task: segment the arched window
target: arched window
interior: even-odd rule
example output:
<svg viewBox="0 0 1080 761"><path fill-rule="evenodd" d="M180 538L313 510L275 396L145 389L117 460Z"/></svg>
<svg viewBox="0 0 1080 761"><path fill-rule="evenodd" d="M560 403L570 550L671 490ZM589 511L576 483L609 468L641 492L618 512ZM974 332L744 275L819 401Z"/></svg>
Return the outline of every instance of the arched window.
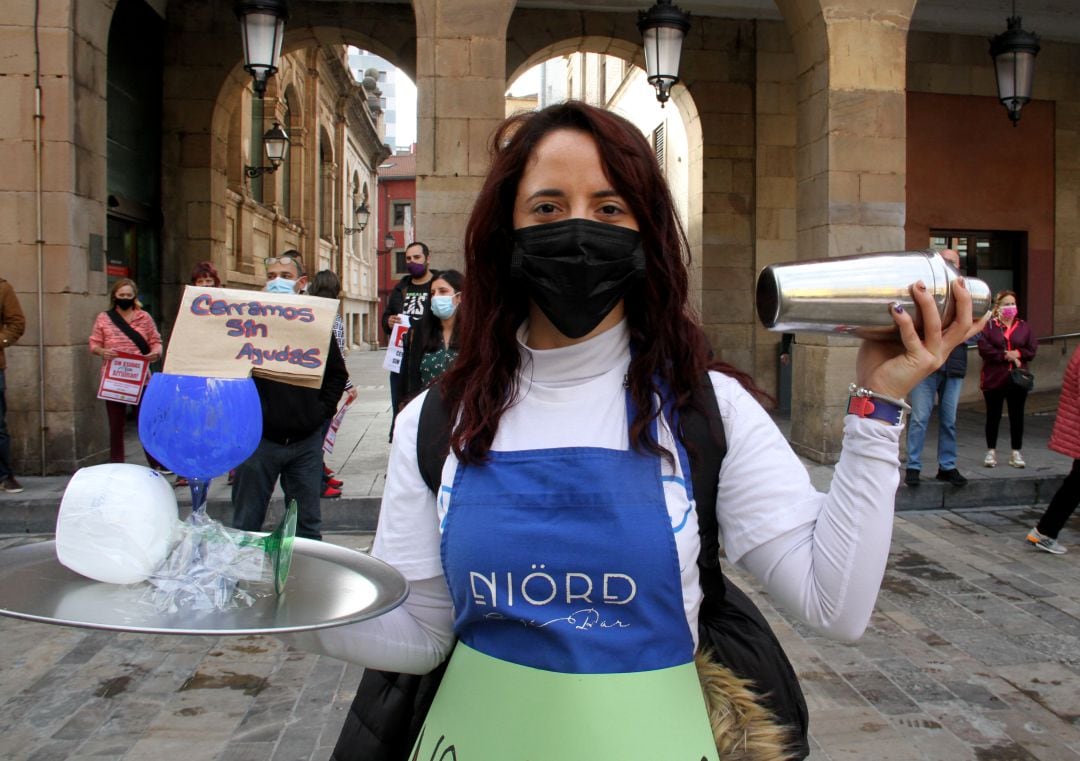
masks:
<svg viewBox="0 0 1080 761"><path fill-rule="evenodd" d="M320 129L319 140L320 174L319 180L316 184L318 196L315 203L320 217L316 221L316 228L322 238L330 240L334 239L335 211L335 175L333 151L329 136L324 129Z"/></svg>

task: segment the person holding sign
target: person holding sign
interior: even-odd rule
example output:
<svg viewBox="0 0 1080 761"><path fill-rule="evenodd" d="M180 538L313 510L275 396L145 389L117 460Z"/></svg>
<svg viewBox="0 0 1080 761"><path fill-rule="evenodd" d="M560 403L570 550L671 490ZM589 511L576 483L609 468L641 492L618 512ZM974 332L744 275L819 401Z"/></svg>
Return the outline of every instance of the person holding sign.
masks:
<svg viewBox="0 0 1080 761"><path fill-rule="evenodd" d="M327 323L325 335L320 337L319 354L325 357L325 369L319 386L303 386L254 375L263 417L262 436L257 449L246 461L236 468L232 488L232 501L234 506L233 527L246 531L260 531L276 482L280 478L286 501L296 500L298 507L297 536L318 540L322 538L320 498L322 492L324 424L334 415L348 377L343 357ZM307 283L300 252L291 250L265 260L267 284L263 291L278 294L298 294Z"/></svg>
<svg viewBox="0 0 1080 761"><path fill-rule="evenodd" d="M430 251L427 245L417 240L408 244L405 250L405 262L409 274L402 278L390 293L381 320L384 332L393 338L400 336L400 331L395 332L395 327L404 320L411 326L417 326L428 310L431 285L434 274L429 268ZM405 395L406 380L400 371L391 371L390 384L392 421L390 431L390 441L393 437L394 423ZM403 351L411 357L411 345L407 332L404 336Z"/></svg>
<svg viewBox="0 0 1080 761"><path fill-rule="evenodd" d="M340 300L342 293L340 280L336 274L330 270L321 270L315 274L308 288L308 295L331 299ZM343 481L335 477L334 473L325 463L324 458L322 499L340 498ZM348 354L345 342L345 327L340 315L335 313L333 327L333 336L343 357ZM344 388L348 403L355 401L358 393L351 380L347 379ZM331 426L332 418L325 421L323 433L325 437Z"/></svg>
<svg viewBox="0 0 1080 761"><path fill-rule="evenodd" d="M102 381L110 374L110 364L126 356L144 359L147 365L158 360L162 352L162 341L154 320L142 307L137 298L138 290L134 281L126 278L115 281L109 293L111 308L97 316L89 338L90 352L102 358ZM140 386L127 402L105 397L109 428L110 462L121 463L125 462L124 431L129 406L134 408L134 420L138 423ZM143 448L149 467L163 473L169 472ZM144 385L150 373L144 372L138 385Z"/></svg>

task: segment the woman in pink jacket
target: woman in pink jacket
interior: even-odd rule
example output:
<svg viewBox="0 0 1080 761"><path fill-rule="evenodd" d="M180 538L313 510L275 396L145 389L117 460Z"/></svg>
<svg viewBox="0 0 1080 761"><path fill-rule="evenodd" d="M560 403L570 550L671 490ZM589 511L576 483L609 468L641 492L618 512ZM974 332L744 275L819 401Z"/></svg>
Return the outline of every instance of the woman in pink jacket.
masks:
<svg viewBox="0 0 1080 761"><path fill-rule="evenodd" d="M1080 503L1080 346L1073 353L1064 377L1055 421L1048 448L1073 458L1072 468L1036 526L1025 538L1036 548L1054 554L1065 554L1066 548L1057 541L1059 531Z"/></svg>
<svg viewBox="0 0 1080 761"><path fill-rule="evenodd" d="M162 353L162 339L150 314L141 308L136 284L132 280L125 278L115 282L110 289L110 309L97 315L89 340L90 352L102 358L102 374L107 362L121 353L145 356L150 363L158 360ZM107 401L106 406L109 427L110 463L125 463L124 432L129 405L118 401ZM151 468L163 473L170 473L165 468L144 449L144 453ZM134 405L134 419L137 426L140 405Z"/></svg>

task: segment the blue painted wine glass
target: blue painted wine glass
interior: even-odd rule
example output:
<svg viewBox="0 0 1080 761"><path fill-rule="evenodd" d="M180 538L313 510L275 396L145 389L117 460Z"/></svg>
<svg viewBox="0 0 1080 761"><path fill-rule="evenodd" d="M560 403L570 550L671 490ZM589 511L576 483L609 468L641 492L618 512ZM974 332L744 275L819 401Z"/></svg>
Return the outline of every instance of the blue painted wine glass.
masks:
<svg viewBox="0 0 1080 761"><path fill-rule="evenodd" d="M193 512L204 510L208 486L211 479L239 465L255 451L261 438L262 418L258 392L251 378L233 379L159 373L151 377L142 399L139 421L139 436L147 451L171 470L188 479L191 491Z"/></svg>

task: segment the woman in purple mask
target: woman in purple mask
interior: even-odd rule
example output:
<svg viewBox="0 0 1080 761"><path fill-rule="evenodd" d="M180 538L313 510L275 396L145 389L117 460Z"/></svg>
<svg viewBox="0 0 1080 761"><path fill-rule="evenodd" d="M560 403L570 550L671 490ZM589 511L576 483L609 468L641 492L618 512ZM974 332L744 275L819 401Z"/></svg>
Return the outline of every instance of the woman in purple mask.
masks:
<svg viewBox="0 0 1080 761"><path fill-rule="evenodd" d="M771 596L815 629L845 640L860 637L873 609L889 551L905 395L980 326L971 324L970 296L961 282L953 287L959 319L943 327L929 292L913 283L912 294L923 319L924 339L900 304L889 305L901 340L862 343L853 380L861 387L845 420L844 449L828 494L815 491L806 470L756 398L757 390L749 376L712 357L704 329L690 304L689 247L655 154L635 125L612 113L573 101L507 119L492 138L492 163L466 228L464 253L469 286L462 295L459 357L438 383L404 408L397 422L373 553L403 572L411 586L404 605L376 619L303 636L301 644L377 669L422 674L451 659L409 758L455 757L486 761L511 758L706 759L729 757L730 743L758 743L758 733L713 722L701 686L722 683L726 698L756 700L743 681L727 679L736 665L714 661L701 627L726 592L716 585L718 535L728 560L757 577ZM447 414L450 450L430 487L417 436L436 392ZM719 427L727 444L722 466L711 472L715 496L695 495L701 441L719 446ZM688 436L690 418L708 416L713 438ZM334 758L354 758L340 742ZM775 749L748 757L781 757Z"/></svg>

